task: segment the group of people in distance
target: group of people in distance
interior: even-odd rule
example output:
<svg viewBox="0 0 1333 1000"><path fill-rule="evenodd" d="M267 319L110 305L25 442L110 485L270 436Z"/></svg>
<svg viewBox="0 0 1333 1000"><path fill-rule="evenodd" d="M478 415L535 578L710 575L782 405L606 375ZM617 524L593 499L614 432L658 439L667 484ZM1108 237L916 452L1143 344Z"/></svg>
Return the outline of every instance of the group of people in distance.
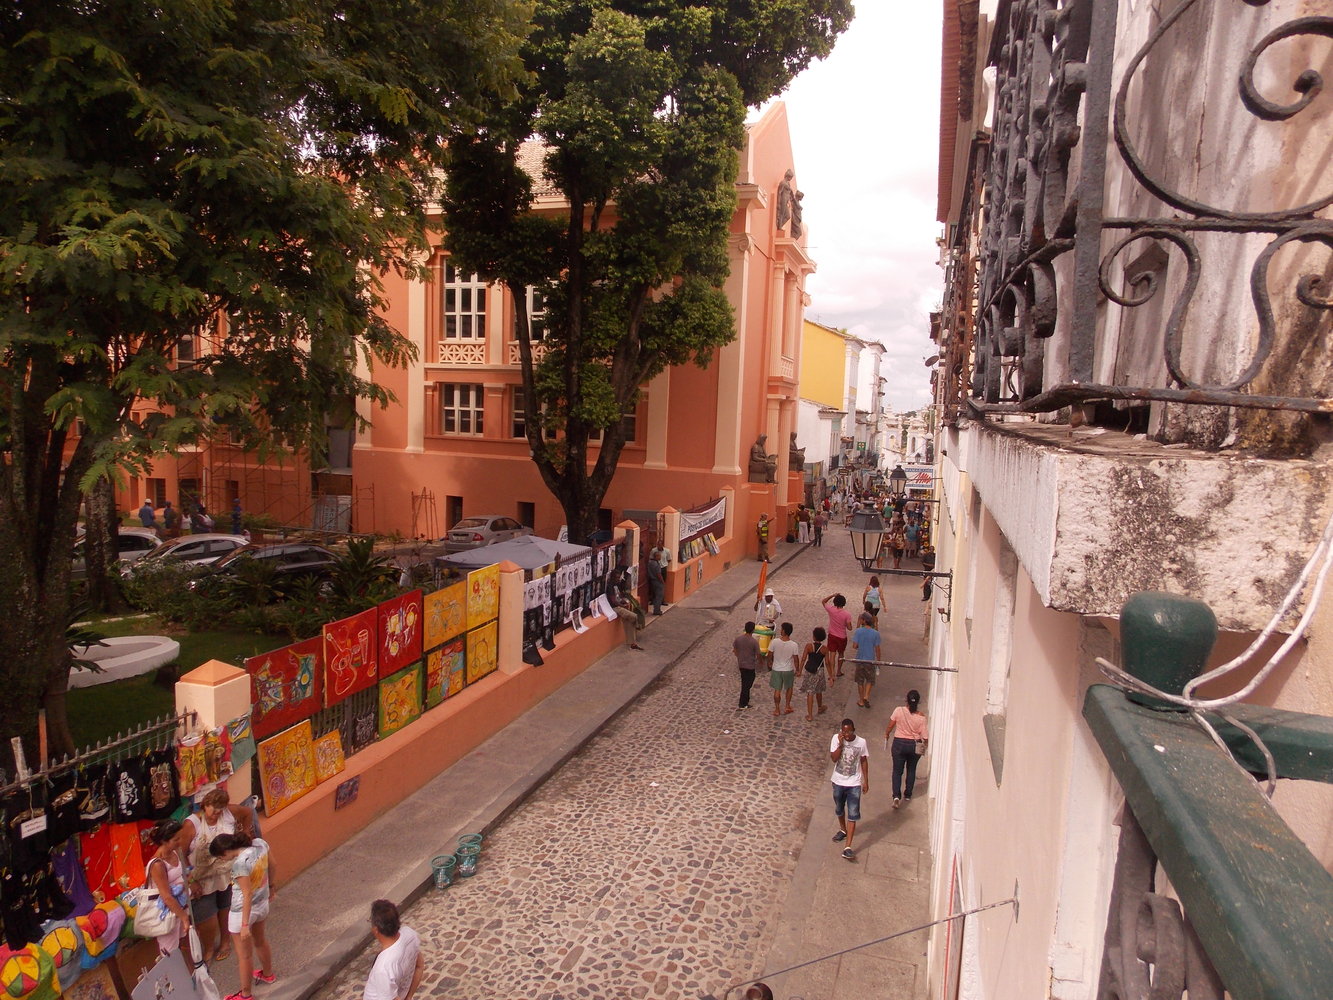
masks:
<svg viewBox="0 0 1333 1000"><path fill-rule="evenodd" d="M799 676L800 692L806 695L806 721L826 712L823 696L843 674L844 660L851 660L859 707L868 709L881 655L882 640L877 625L882 602L878 578L872 577L862 596L862 609L854 622L844 594L834 593L820 600L827 617L827 627L815 626L803 648L794 638L794 624L783 620L783 608L770 587L755 604L756 620L746 621L742 634L732 644L741 680L737 711L750 708L752 687L759 667L768 665L774 717L793 713L792 700ZM844 718L828 749L834 766L832 777L834 806L839 828L832 840L843 844L842 857L853 861L856 823L860 820L860 797L869 791L869 751L865 739L856 735L855 721ZM920 693L913 689L906 695L905 704L894 709L885 733L885 747L891 750L893 802L895 810L912 798L917 766L928 739L927 717L920 709Z"/></svg>

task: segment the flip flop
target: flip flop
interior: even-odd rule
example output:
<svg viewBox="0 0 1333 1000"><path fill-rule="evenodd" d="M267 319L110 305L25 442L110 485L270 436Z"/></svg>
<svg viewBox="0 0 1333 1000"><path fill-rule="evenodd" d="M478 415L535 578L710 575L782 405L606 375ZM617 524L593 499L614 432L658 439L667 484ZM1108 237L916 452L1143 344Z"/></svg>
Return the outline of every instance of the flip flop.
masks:
<svg viewBox="0 0 1333 1000"><path fill-rule="evenodd" d="M220 946L206 962L212 960L224 960L230 958L233 953L230 939L227 942Z"/></svg>

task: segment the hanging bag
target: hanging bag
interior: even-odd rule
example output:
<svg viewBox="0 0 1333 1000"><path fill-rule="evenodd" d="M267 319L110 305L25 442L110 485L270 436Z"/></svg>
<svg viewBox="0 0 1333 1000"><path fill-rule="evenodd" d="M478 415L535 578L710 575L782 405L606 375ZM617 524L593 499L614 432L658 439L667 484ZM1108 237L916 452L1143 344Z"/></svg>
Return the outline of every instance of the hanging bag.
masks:
<svg viewBox="0 0 1333 1000"><path fill-rule="evenodd" d="M916 756L921 757L926 755L928 747L928 738L922 738L915 741L915 750Z"/></svg>

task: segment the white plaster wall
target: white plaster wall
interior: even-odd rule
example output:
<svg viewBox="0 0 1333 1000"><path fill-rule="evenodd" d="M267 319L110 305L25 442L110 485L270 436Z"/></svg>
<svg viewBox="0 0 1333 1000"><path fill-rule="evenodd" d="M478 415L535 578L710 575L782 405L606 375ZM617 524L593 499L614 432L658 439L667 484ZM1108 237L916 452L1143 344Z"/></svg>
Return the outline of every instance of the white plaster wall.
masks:
<svg viewBox="0 0 1333 1000"><path fill-rule="evenodd" d="M820 415L822 409L821 405L801 398L798 404L796 429L798 446L805 448L805 460L807 464L823 461L827 462L830 457L830 420Z"/></svg>

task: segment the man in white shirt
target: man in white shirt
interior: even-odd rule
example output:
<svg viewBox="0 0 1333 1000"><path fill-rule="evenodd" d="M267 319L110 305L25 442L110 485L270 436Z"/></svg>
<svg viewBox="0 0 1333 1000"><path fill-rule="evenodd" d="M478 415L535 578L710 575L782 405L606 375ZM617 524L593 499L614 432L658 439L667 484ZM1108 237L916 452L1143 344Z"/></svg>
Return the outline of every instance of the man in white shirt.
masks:
<svg viewBox="0 0 1333 1000"><path fill-rule="evenodd" d="M770 686L773 692L774 702L774 716L792 713L791 703L797 664L801 651L799 645L791 639L794 627L789 621L781 624L781 637L773 640L768 648L771 660ZM779 704L785 690L785 709Z"/></svg>
<svg viewBox="0 0 1333 1000"><path fill-rule="evenodd" d="M860 819L861 796L869 791L868 758L868 746L864 739L856 735L854 722L849 718L843 720L839 732L833 736L830 746L830 756L834 766L832 777L833 795L839 830L832 838L835 843L846 841L841 857L850 861L855 859L853 844L856 824Z"/></svg>
<svg viewBox="0 0 1333 1000"><path fill-rule="evenodd" d="M397 906L390 901L382 899L373 902L371 908L371 923L373 936L381 949L375 960L367 980L363 995L364 1000L411 1000L420 983L423 970L423 962L418 934L409 927L401 926Z"/></svg>

